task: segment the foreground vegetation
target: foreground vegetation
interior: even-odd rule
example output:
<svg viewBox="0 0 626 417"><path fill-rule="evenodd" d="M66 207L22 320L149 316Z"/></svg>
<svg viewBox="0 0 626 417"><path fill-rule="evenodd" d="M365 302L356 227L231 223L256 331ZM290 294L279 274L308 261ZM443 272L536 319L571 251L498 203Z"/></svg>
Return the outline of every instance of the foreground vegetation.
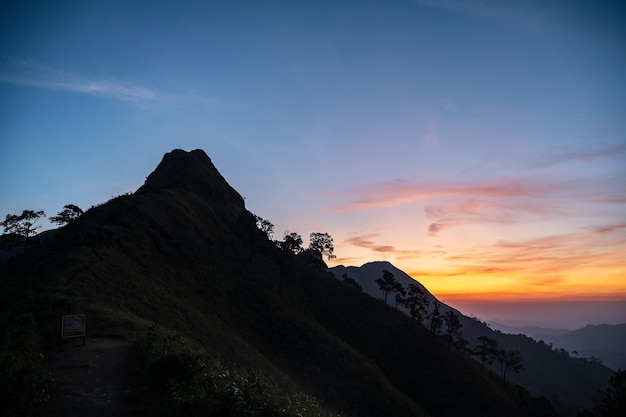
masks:
<svg viewBox="0 0 626 417"><path fill-rule="evenodd" d="M166 416L176 415L240 417L339 417L340 414L326 409L320 405L316 399L301 392L292 384L278 384L271 376L250 368L241 369L232 364L228 364L193 341L174 332L163 329L153 328L142 337L138 344L139 352L143 362L142 384L145 396L150 399L151 407L150 414Z"/></svg>

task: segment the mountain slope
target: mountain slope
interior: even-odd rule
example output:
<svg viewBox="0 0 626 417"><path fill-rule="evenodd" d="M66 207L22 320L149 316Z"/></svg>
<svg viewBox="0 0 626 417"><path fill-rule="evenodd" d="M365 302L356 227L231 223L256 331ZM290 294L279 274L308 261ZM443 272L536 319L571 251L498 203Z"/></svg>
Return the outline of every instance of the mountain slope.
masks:
<svg viewBox="0 0 626 417"><path fill-rule="evenodd" d="M136 193L118 197L91 210L27 252L0 263L0 304L2 309L0 359L20 357L35 369L37 354L45 344L55 345L61 314L87 313L89 334L115 334L134 339L144 360L144 379L138 383L152 414L252 415L333 415L336 409L349 416L510 416L533 415L533 402L503 390L500 382L480 372L478 365L416 325L404 315L331 277L316 254L305 252L297 256L280 249L260 231L240 195L228 185L203 151L174 151L168 154ZM28 331L28 339L5 336ZM35 331L39 333L43 344L37 343Z"/></svg>
<svg viewBox="0 0 626 417"><path fill-rule="evenodd" d="M554 350L543 342L539 343L523 335L508 335L491 329L485 324L475 319L463 315L445 303L441 303L440 314L451 310L458 314L463 325L463 337L470 342L472 347L479 336L486 336L496 341L501 349L520 351L525 367L525 371L508 376L511 380L525 387L535 393L540 393L553 399L563 413L573 415L578 410L590 406L597 390L603 388L611 374L611 370L597 363L579 359L571 358L565 353L558 350ZM396 280L406 288L409 283L417 283L425 290L430 301L431 312L435 302L440 302L414 279L388 262L371 262L359 267L337 266L329 269L339 280L345 273L360 285L366 293L375 298L381 299L380 289L374 280L381 278L385 269L393 273ZM497 363L494 368L498 369Z"/></svg>

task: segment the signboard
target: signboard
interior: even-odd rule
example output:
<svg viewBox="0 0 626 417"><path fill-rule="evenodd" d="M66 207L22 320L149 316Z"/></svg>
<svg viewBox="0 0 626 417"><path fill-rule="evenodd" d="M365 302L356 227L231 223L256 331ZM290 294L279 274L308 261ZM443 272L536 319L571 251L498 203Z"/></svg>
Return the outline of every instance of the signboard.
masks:
<svg viewBox="0 0 626 417"><path fill-rule="evenodd" d="M85 319L85 314L79 314L77 315L68 315L62 316L62 331L61 338L63 339L77 337L85 337L86 330Z"/></svg>

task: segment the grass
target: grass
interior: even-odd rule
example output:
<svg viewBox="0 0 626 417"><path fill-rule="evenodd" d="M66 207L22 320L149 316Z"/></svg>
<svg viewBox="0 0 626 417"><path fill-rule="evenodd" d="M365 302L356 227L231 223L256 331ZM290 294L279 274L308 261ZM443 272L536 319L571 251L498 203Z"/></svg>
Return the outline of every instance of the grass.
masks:
<svg viewBox="0 0 626 417"><path fill-rule="evenodd" d="M144 385L147 395L153 397L155 408L150 411L156 415L175 415L239 417L257 416L296 417L338 417L342 415L326 408L313 397L302 393L295 385L279 384L271 376L250 368L243 369L231 363L227 365L223 360L208 352L195 342L169 330L158 328L148 332L138 345L144 362L143 380L147 381Z"/></svg>

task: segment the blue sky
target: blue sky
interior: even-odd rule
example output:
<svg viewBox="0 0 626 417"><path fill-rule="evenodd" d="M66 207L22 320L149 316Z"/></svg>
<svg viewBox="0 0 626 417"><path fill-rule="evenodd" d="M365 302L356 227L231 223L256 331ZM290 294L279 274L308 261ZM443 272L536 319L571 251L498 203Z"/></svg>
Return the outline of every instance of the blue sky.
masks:
<svg viewBox="0 0 626 417"><path fill-rule="evenodd" d="M278 239L286 229L307 236L311 231L328 231L334 238L338 263L357 265L374 260L388 260L420 280L436 294L448 299L531 298L626 302L626 185L626 14L619 2L432 0L296 1L79 2L5 1L0 8L0 216L33 208L54 215L68 202L86 208L138 188L168 150L203 148L229 183L245 197L248 209L275 223ZM583 284L591 276L599 278L592 288Z"/></svg>

